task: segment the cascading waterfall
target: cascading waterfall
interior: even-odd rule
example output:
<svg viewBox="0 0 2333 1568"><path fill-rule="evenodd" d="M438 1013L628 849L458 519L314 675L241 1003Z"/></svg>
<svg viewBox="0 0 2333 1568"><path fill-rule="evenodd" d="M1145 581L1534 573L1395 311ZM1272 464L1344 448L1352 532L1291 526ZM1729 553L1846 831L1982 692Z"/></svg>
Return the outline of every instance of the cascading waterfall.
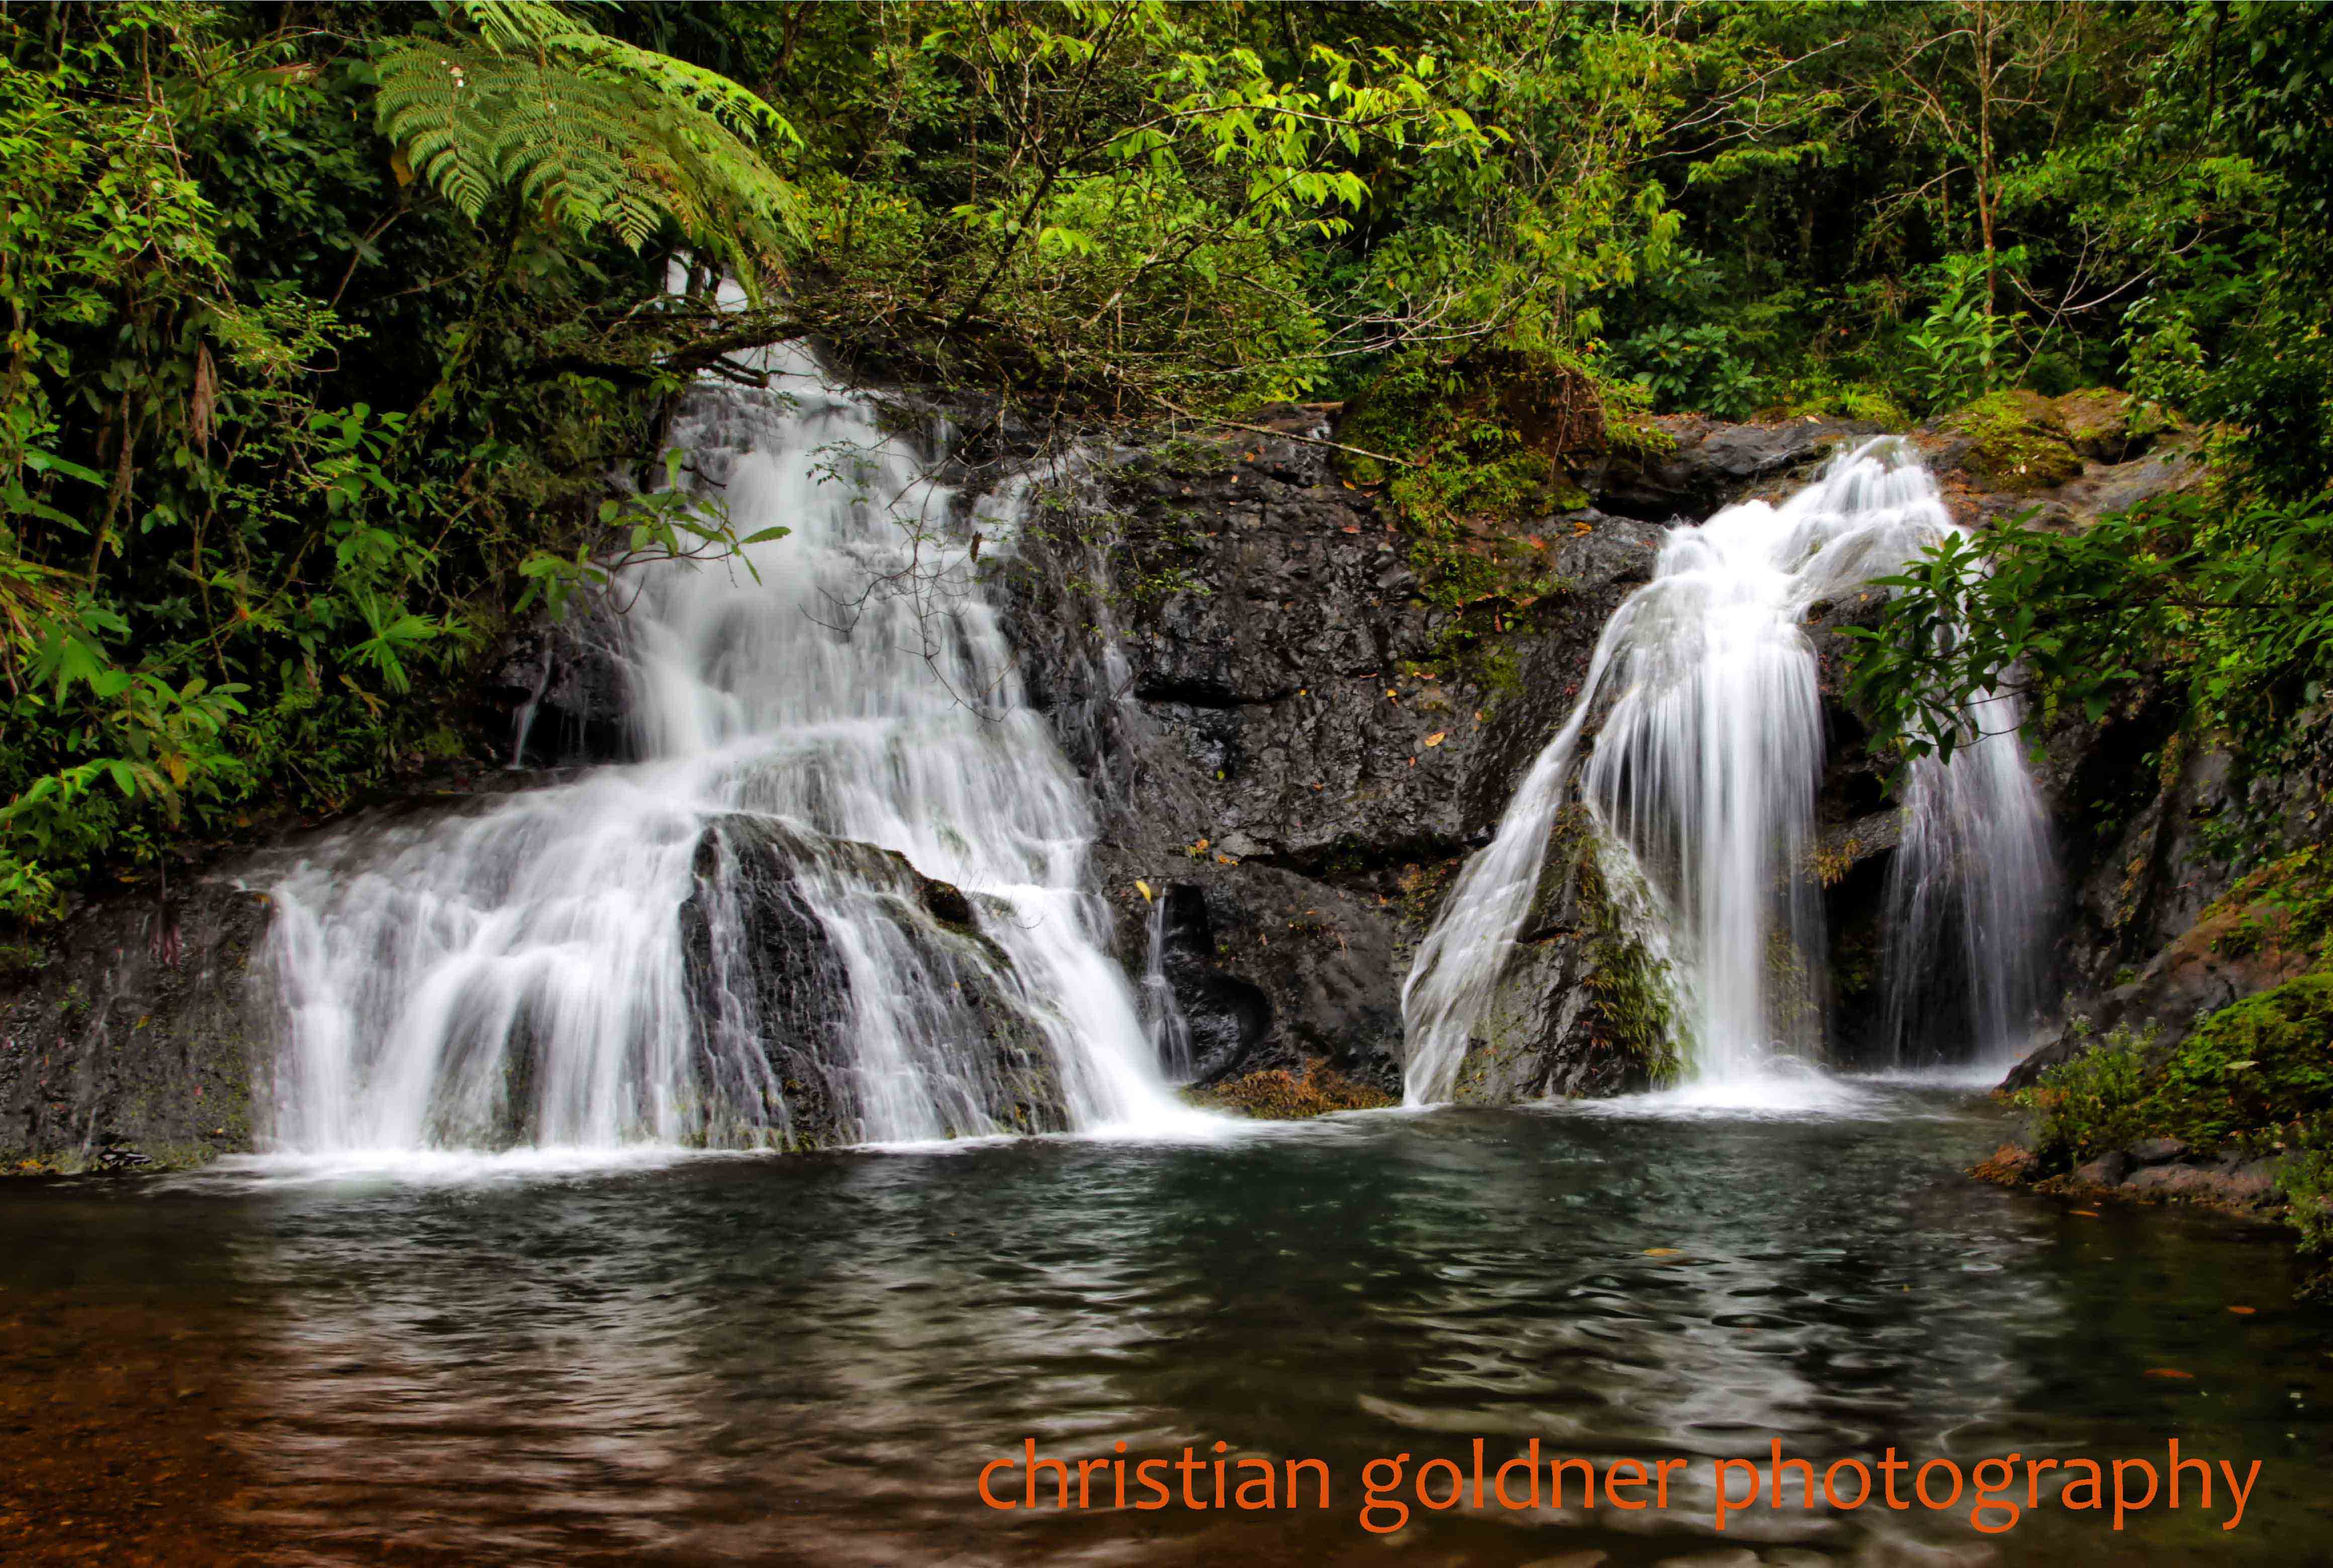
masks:
<svg viewBox="0 0 2333 1568"><path fill-rule="evenodd" d="M1819 1060L1824 1031L1823 915L1810 865L1824 737L1815 651L1801 625L1811 607L1894 570L1955 528L1926 469L1906 442L1882 437L1837 459L1817 481L1778 506L1751 501L1668 533L1652 579L1625 600L1603 631L1573 712L1531 767L1489 846L1465 865L1404 986L1410 1104L1447 1098L1475 1028L1491 1005L1539 882L1558 812L1577 795L1595 831L1636 861L1669 941L1687 1074L1706 1085L1760 1080L1782 1063ZM1921 981L1949 945L1954 981L1969 997L1954 1016L1980 1050L2005 1046L2034 1000L2033 940L2050 875L2041 808L2013 736L1997 736L1915 769L1890 894L1891 1027L1907 1042ZM1989 728L2015 728L2006 700L1994 701ZM1593 721L1598 732L1583 760L1581 739Z"/></svg>
<svg viewBox="0 0 2333 1568"><path fill-rule="evenodd" d="M965 891L986 943L959 942L986 993L1014 1010L1049 1049L1072 1128L1160 1127L1194 1121L1164 1087L1135 994L1106 951L1107 911L1082 885L1092 827L1085 795L1021 687L999 617L974 586L969 528L910 445L883 434L869 406L825 385L805 356L771 353L773 392L700 387L674 434L742 535L782 523L792 536L747 548L751 564L664 561L623 574L633 721L642 760L503 798L464 814L343 834L295 866L279 886L271 953L289 1025L274 1092L274 1145L300 1152L543 1145L769 1141L717 1113L719 1095L777 1103L786 1091L751 1038L692 999L682 925L710 827L743 819L810 846L840 839L903 853L916 870ZM865 1142L910 1141L1002 1132L961 1040L959 989L903 946L900 903L871 853L831 846L789 884L817 922L848 997L847 1122ZM715 974L737 969L741 913L716 897L700 902ZM994 542L1010 521L979 521Z"/></svg>

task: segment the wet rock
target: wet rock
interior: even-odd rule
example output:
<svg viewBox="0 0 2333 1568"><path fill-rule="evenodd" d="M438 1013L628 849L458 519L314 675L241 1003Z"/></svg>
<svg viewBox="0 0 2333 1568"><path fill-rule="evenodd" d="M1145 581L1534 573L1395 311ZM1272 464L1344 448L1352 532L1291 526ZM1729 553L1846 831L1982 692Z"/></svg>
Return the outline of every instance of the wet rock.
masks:
<svg viewBox="0 0 2333 1568"><path fill-rule="evenodd" d="M1759 1568L1761 1559L1756 1553L1747 1549L1722 1548L1660 1559L1654 1568Z"/></svg>
<svg viewBox="0 0 2333 1568"><path fill-rule="evenodd" d="M2186 1158L2190 1152L2189 1146L2178 1139L2164 1137L2144 1140L2128 1147L2125 1152L2136 1166L2152 1166L2168 1163Z"/></svg>
<svg viewBox="0 0 2333 1568"><path fill-rule="evenodd" d="M1637 454L1618 452L1608 455L1601 466L1582 478L1599 506L1627 515L1658 521L1681 517L1696 521L1754 484L1810 467L1842 446L1885 432L1867 423L1820 418L1731 424L1689 415L1655 419L1654 425L1675 443L1672 450Z"/></svg>
<svg viewBox="0 0 2333 1568"><path fill-rule="evenodd" d="M623 655L620 631L611 617L578 601L570 621L532 628L509 637L490 664L481 693L500 717L487 727L507 734L510 760L525 766L549 767L625 760L633 751L628 714L630 689L629 661Z"/></svg>
<svg viewBox="0 0 2333 1568"><path fill-rule="evenodd" d="M0 975L0 1172L31 1162L42 1169L122 1171L193 1164L254 1147L253 1087L274 1026L274 996L250 971L272 916L268 899L236 886L231 868L215 875L172 879L167 900L153 883L94 904L34 942L6 950Z"/></svg>
<svg viewBox="0 0 2333 1568"><path fill-rule="evenodd" d="M1769 1549L1761 1554L1760 1562L1766 1568L1834 1568L1838 1559L1828 1554L1805 1548L1783 1547Z"/></svg>
<svg viewBox="0 0 2333 1568"><path fill-rule="evenodd" d="M1397 987L1407 963L1396 964L1394 923L1376 902L1271 865L1250 862L1226 865L1185 856L1163 895L1185 911L1195 902L1205 912L1204 940L1188 913L1177 917L1176 930L1192 934L1170 939L1164 969L1187 1018L1212 1018L1215 1045L1201 1045L1194 1029L1200 1082L1224 1081L1267 1070L1302 1074L1312 1062L1387 1093L1399 1094L1401 1028ZM1117 878L1108 889L1118 913L1120 953L1130 973L1140 973L1147 958L1148 907L1125 878Z"/></svg>
<svg viewBox="0 0 2333 1568"><path fill-rule="evenodd" d="M1674 1032L1666 976L1657 960L1628 929L1581 811L1561 813L1552 832L1540 884L1512 955L1457 1070L1452 1098L1461 1103L1500 1104L1551 1098L1600 1097L1641 1091L1674 1071Z"/></svg>
<svg viewBox="0 0 2333 1568"><path fill-rule="evenodd" d="M1523 527L1543 541L1566 589L1515 613L1494 636L1453 636L1454 615L1426 598L1409 545L1371 493L1348 486L1318 447L1278 437L1243 436L1234 442L1175 444L1118 454L1073 506L1043 512L1003 570L1007 615L1030 693L1103 808L1094 871L1118 916L1119 956L1138 973L1149 910L1135 884L1199 888L1215 943L1213 970L1253 985L1269 1003L1270 1023L1223 1071L1298 1070L1309 1060L1397 1093L1401 1071L1400 984L1450 870L1489 837L1517 780L1569 710L1597 637L1621 597L1649 575L1659 530L1587 508Z"/></svg>
<svg viewBox="0 0 2333 1568"><path fill-rule="evenodd" d="M2031 1087L2048 1069L2081 1055L2118 1027L2150 1041L2150 1050L2165 1053L2214 1012L2299 978L2314 966L2319 945L2293 932L2293 902L2285 889L2270 884L2248 898L2238 889L2211 903L2133 977L2081 1004L2063 1033L2015 1066L2003 1082L2006 1088ZM2125 900L2141 896L2185 868L2189 880L2161 895L2175 909L2193 900L2198 890L2223 887L2228 873L2199 846L2184 853L2164 846L2168 827L2186 826L2177 794L2167 790L2139 830L2168 865L2159 871L2144 853L2132 856L2117 891ZM2229 799L2225 756L2213 753L2191 775L2197 795ZM2086 890L2079 913L2096 908L2094 888Z"/></svg>
<svg viewBox="0 0 2333 1568"><path fill-rule="evenodd" d="M1204 888L1189 884L1174 884L1159 893L1161 967L1190 1035L1190 1082L1204 1086L1263 1066L1252 1058L1271 1030L1272 1009L1263 989L1218 967L1216 941Z"/></svg>
<svg viewBox="0 0 2333 1568"><path fill-rule="evenodd" d="M1947 1545L1885 1539L1869 1542L1852 1558L1853 1568L1993 1568L2002 1560L1998 1548L1983 1544Z"/></svg>
<svg viewBox="0 0 2333 1568"><path fill-rule="evenodd" d="M2118 1151L2112 1151L2076 1168L2074 1173L2075 1181L2084 1185L2108 1188L2119 1186L2131 1168L2130 1157Z"/></svg>
<svg viewBox="0 0 2333 1568"><path fill-rule="evenodd" d="M679 909L691 1007L698 1029L706 1136L715 1143L811 1149L861 1141L868 1107L859 1070L864 1041L852 1003L858 980L821 911L844 908L864 939L877 942L883 987L915 999L923 1030L946 1045L946 1097L937 1108L948 1133L1061 1131L1069 1124L1059 1070L1047 1040L1011 994L1017 987L1007 955L976 930L974 904L961 890L924 875L898 853L742 815L720 818L706 827L696 854L696 889Z"/></svg>
<svg viewBox="0 0 2333 1568"><path fill-rule="evenodd" d="M2274 1162L2235 1162L2207 1167L2184 1164L2159 1164L2133 1171L2123 1183L2123 1190L2145 1196L2190 1200L2238 1209L2260 1209L2281 1203Z"/></svg>

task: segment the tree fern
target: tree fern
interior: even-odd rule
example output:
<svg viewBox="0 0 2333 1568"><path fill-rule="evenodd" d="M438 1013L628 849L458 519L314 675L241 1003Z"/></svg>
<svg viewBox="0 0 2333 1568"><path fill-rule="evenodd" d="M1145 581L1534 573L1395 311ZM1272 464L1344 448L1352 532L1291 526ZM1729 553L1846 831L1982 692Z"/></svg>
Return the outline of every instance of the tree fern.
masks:
<svg viewBox="0 0 2333 1568"><path fill-rule="evenodd" d="M604 231L636 250L669 219L694 242L724 257L752 291L760 271L802 226L801 193L765 162L755 143L799 141L791 126L757 95L714 72L603 35L560 6L539 0L457 0L439 6L446 35L391 39L377 48L379 124L416 173L473 220L504 190L578 234Z"/></svg>

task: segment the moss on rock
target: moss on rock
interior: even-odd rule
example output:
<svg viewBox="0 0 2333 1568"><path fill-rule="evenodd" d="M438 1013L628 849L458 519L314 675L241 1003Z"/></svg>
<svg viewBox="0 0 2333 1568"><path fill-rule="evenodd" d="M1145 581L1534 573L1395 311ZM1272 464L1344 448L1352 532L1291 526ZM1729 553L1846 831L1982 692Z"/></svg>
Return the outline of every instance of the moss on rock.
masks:
<svg viewBox="0 0 2333 1568"><path fill-rule="evenodd" d="M1972 476L1995 491L2021 493L2053 488L2080 474L2083 466L2055 406L2047 399L2029 391L2005 391L1983 396L1944 421L1945 429L1970 441L1963 463Z"/></svg>

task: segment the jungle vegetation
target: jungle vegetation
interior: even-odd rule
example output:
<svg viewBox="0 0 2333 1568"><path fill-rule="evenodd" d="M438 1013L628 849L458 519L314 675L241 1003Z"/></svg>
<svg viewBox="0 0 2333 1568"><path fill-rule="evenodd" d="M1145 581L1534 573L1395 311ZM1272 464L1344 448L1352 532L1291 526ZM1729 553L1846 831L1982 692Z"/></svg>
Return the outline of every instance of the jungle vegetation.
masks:
<svg viewBox="0 0 2333 1568"><path fill-rule="evenodd" d="M807 336L849 374L915 385L1048 429L1238 418L1280 400L1368 403L1372 387L1455 388L1494 371L1569 389L1592 441L1648 412L1843 413L1895 424L1941 416L1989 394L2108 385L2212 433L2221 488L2189 509L2005 546L1911 573L1868 691L1920 743L1953 743L1963 695L2022 671L2058 699L2110 702L2115 682L2172 668L2216 710L2287 713L2321 678L2333 412L2322 240L2333 166L2327 13L2264 4L1613 4L772 3L0 4L0 919L53 920L82 888L270 820L333 812L393 777L475 750L462 696L498 636L628 557L734 550L726 521L660 495L662 437L682 389L701 376L754 381L751 349ZM1456 406L1433 430L1390 431L1403 464L1440 440L1494 466L1519 438L1500 407Z"/></svg>

